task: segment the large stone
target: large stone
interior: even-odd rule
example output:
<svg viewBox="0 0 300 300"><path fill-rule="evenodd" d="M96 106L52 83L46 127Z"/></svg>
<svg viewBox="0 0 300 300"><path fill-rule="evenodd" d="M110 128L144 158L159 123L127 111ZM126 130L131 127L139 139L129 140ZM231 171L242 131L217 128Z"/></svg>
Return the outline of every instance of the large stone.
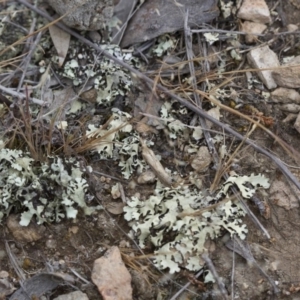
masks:
<svg viewBox="0 0 300 300"><path fill-rule="evenodd" d="M288 63L281 66L283 67L273 70L272 74L275 81L278 85L279 86L289 88L300 88L300 56L297 56Z"/></svg>
<svg viewBox="0 0 300 300"><path fill-rule="evenodd" d="M269 9L265 1L263 0L244 0L238 12L237 16L242 19L265 24L265 23L269 23L272 21Z"/></svg>
<svg viewBox="0 0 300 300"><path fill-rule="evenodd" d="M57 13L61 16L65 14L67 15L63 19L63 21L67 26L72 27L78 30L97 30L101 29L105 27L105 23L113 16L113 0L74 0L70 1L60 0L48 0L49 3Z"/></svg>
<svg viewBox="0 0 300 300"><path fill-rule="evenodd" d="M293 103L300 104L300 95L297 91L293 89L281 88L276 88L278 89L274 90L271 94L272 101L278 103L282 103L286 104Z"/></svg>
<svg viewBox="0 0 300 300"><path fill-rule="evenodd" d="M277 85L272 76L272 68L275 68L280 66L280 64L276 54L267 46L262 47L251 50L247 55L247 58L249 63L253 68L262 69L270 69L268 70L257 71L257 73L259 77L269 90L277 87Z"/></svg>
<svg viewBox="0 0 300 300"><path fill-rule="evenodd" d="M299 30L299 26L298 26L294 24L288 24L287 27L287 31L293 32Z"/></svg>
<svg viewBox="0 0 300 300"><path fill-rule="evenodd" d="M10 300L41 299L40 297L46 293L51 291L55 289L60 285L65 284L67 280L67 282L74 284L75 280L72 276L61 273L38 273L32 277L22 282L22 286L9 298ZM86 299L80 298L84 300Z"/></svg>
<svg viewBox="0 0 300 300"><path fill-rule="evenodd" d="M299 113L300 111L300 105L298 105L294 103L288 103L286 104L281 105L278 107L282 110L286 112L293 113Z"/></svg>
<svg viewBox="0 0 300 300"><path fill-rule="evenodd" d="M117 246L113 246L100 258L95 261L94 264L92 274L92 282L96 285L104 300L132 300L131 276L124 264L121 258L121 254Z"/></svg>
<svg viewBox="0 0 300 300"><path fill-rule="evenodd" d="M144 2L138 11L134 15L130 21L123 37L121 44L122 48L127 46L153 39L163 34L178 31L184 28L185 11L188 10L189 13L188 18L188 26L192 27L196 27L209 22L219 15L219 10L217 5L218 1L216 0L180 0L179 2L172 0L149 0Z"/></svg>

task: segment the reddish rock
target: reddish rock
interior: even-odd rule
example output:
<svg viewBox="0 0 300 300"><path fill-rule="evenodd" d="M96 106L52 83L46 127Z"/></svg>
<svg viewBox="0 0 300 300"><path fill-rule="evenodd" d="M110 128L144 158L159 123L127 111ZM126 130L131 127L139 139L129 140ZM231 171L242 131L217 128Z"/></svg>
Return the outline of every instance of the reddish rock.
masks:
<svg viewBox="0 0 300 300"><path fill-rule="evenodd" d="M7 226L9 230L12 234L15 239L20 242L32 242L36 241L40 239L44 236L45 228L43 225L38 225L33 222L31 222L28 226L24 227L19 224L19 216L15 215L10 215L7 220Z"/></svg>
<svg viewBox="0 0 300 300"><path fill-rule="evenodd" d="M121 254L117 246L113 246L99 259L95 260L92 273L92 282L96 285L104 300L132 300L131 276L124 264L121 258Z"/></svg>

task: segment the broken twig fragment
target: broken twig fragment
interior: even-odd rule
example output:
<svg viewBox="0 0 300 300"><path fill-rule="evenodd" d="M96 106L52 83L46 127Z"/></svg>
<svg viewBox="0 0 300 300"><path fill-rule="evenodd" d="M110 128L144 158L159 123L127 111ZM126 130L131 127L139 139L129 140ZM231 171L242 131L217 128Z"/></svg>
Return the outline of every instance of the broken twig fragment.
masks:
<svg viewBox="0 0 300 300"><path fill-rule="evenodd" d="M165 170L161 163L160 162L157 158L152 150L148 148L144 140L140 139L140 142L142 146L142 155L144 159L151 168L158 178L162 183L168 186L171 186L173 182L171 177L170 176Z"/></svg>

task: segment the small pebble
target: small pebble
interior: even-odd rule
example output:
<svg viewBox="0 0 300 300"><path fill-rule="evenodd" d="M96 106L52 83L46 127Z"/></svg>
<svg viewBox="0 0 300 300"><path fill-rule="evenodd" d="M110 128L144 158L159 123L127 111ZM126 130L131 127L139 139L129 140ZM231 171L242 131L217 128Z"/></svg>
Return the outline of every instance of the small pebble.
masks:
<svg viewBox="0 0 300 300"><path fill-rule="evenodd" d="M0 260L1 260L7 256L5 251L4 250L0 250Z"/></svg>
<svg viewBox="0 0 300 300"><path fill-rule="evenodd" d="M60 263L61 268L65 268L66 264L65 260L61 260L63 259L59 260L59 265Z"/></svg>
<svg viewBox="0 0 300 300"><path fill-rule="evenodd" d="M9 276L9 273L6 271L0 271L0 277L1 279L6 278L10 277Z"/></svg>
<svg viewBox="0 0 300 300"><path fill-rule="evenodd" d="M46 242L46 247L50 249L55 249L57 247L57 243L56 240L52 239L48 239Z"/></svg>
<svg viewBox="0 0 300 300"><path fill-rule="evenodd" d="M139 184L143 184L152 183L156 181L156 176L152 171L148 170L140 174L137 180L137 181Z"/></svg>
<svg viewBox="0 0 300 300"><path fill-rule="evenodd" d="M74 226L70 227L68 231L70 232L68 233L77 234L79 230L79 227L77 226Z"/></svg>

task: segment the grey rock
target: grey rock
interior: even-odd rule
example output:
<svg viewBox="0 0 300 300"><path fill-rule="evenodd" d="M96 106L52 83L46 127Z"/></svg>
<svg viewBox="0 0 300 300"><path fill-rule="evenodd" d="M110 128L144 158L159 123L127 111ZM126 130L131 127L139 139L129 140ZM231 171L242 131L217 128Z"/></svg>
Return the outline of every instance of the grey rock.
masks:
<svg viewBox="0 0 300 300"><path fill-rule="evenodd" d="M296 56L296 57L289 62L289 63L285 64L280 68L276 68L272 73L274 79L278 85L279 86L289 88L300 88L300 70L299 66L300 62L300 56Z"/></svg>
<svg viewBox="0 0 300 300"><path fill-rule="evenodd" d="M168 33L180 30L184 28L184 22L185 10L188 9L189 11L188 25L192 27L197 27L197 25L208 22L212 20L219 15L219 11L216 0L182 0L178 1L170 0L153 0L145 2L133 17L129 23L121 43L122 48L134 44L150 40L165 33Z"/></svg>
<svg viewBox="0 0 300 300"><path fill-rule="evenodd" d="M267 70L257 71L257 73L259 77L268 89L272 89L277 87L277 85L273 78L271 69L274 68L279 67L279 61L277 55L267 46L263 46L265 47L256 48L252 50L247 54L247 58L249 63L253 68L261 69L265 69ZM270 70L267 69L269 68Z"/></svg>
<svg viewBox="0 0 300 300"><path fill-rule="evenodd" d="M259 23L269 23L272 21L269 9L265 1L263 0L244 0L241 6L237 15L239 18Z"/></svg>
<svg viewBox="0 0 300 300"><path fill-rule="evenodd" d="M110 19L113 15L114 6L113 5L113 0L75 0L71 1L57 0L49 0L49 3L57 13L61 16L67 14L62 21L68 26L80 30L88 30L92 31L101 29L105 26L105 22Z"/></svg>

